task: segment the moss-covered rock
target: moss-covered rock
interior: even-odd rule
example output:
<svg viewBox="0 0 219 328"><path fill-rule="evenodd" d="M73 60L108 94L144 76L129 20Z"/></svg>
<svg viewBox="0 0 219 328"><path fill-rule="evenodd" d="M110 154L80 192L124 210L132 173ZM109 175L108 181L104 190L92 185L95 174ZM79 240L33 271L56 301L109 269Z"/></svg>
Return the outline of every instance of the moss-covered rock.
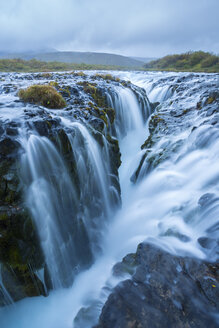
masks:
<svg viewBox="0 0 219 328"><path fill-rule="evenodd" d="M44 258L40 247L38 238L35 227L27 211L20 205L17 204L12 206L0 206L0 258L1 268L0 266L2 281L4 287L10 295L13 300L16 301L28 296L32 296L45 295L46 293L42 282L38 278L35 273L36 271L41 270L44 266ZM0 301L0 305L4 305L3 297Z"/></svg>
<svg viewBox="0 0 219 328"><path fill-rule="evenodd" d="M45 291L42 283L34 273L44 267L44 259L34 224L23 203L22 190L19 175L19 157L20 145L15 139L5 136L0 142L0 265L2 283L12 299L16 301L27 296L45 295ZM6 301L0 287L0 306L5 305Z"/></svg>
<svg viewBox="0 0 219 328"><path fill-rule="evenodd" d="M54 88L50 85L33 85L25 89L21 89L18 93L19 98L23 101L39 105L52 109L58 109L63 108L67 105L63 97L57 92L55 88Z"/></svg>
<svg viewBox="0 0 219 328"><path fill-rule="evenodd" d="M31 272L30 267L24 266L21 268L14 268L10 265L4 264L1 268L1 273L2 281L7 292L14 301L18 301L26 297L32 297L42 295L46 296L46 292L43 284L34 272ZM4 306L6 302L0 296L0 306Z"/></svg>
<svg viewBox="0 0 219 328"><path fill-rule="evenodd" d="M91 77L94 79L103 79L107 81L111 81L120 82L120 79L119 78L112 75L108 73L109 74L97 74L99 73L95 74L95 75Z"/></svg>

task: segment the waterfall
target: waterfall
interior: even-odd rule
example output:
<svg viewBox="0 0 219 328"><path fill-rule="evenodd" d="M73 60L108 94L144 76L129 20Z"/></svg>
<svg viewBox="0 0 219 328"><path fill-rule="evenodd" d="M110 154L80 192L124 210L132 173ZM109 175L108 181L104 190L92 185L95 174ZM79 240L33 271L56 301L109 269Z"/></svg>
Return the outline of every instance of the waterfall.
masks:
<svg viewBox="0 0 219 328"><path fill-rule="evenodd" d="M102 161L100 152L98 144L83 125L77 122L73 122L75 123L70 123L70 127L76 132L77 137L70 132L68 135L72 148L73 155L76 161L76 172L77 172L83 198L86 193L86 197L92 197L100 200L102 209L104 210L106 216L108 216L110 212L109 196L108 193L110 187L107 174L109 170L109 162L106 157L106 164ZM87 207L95 200L93 198L89 203Z"/></svg>
<svg viewBox="0 0 219 328"><path fill-rule="evenodd" d="M80 209L79 210L80 214L83 218L92 248L92 253L96 255L100 247L99 243L109 219L112 214L114 209L119 204L119 195L117 190L113 186L111 182L110 171L110 162L106 140L104 145L101 150L97 142L85 126L77 122L72 122L66 119L62 118L63 125L69 129L67 135L70 142L75 165L75 172L76 181L73 176L74 184L78 184Z"/></svg>
<svg viewBox="0 0 219 328"><path fill-rule="evenodd" d="M116 193L114 188L110 186L109 171L109 158L102 159L99 146L85 126L77 122L72 122L63 118L62 122L68 129L67 135L71 145L74 168L74 173L70 175L60 154L49 139L32 134L26 138L20 138L24 151L21 161L22 172L21 173L23 182L26 187L26 202L36 224L50 277L53 289L72 283L74 277L85 265L89 265L100 248L99 242L105 225L114 205L112 199L116 198L118 201L119 196L111 195Z"/></svg>
<svg viewBox="0 0 219 328"><path fill-rule="evenodd" d="M121 140L125 136L126 136L128 132L139 129L143 128L145 121L148 116L149 103L141 103L141 107L136 96L132 90L128 88L116 87L112 93L107 93L108 102L111 107L115 109L116 113L115 126L115 133L117 137ZM146 95L144 99L147 99Z"/></svg>
<svg viewBox="0 0 219 328"><path fill-rule="evenodd" d="M152 154L162 153L168 145L180 141L180 147L171 149L169 156L150 171L146 170L147 162L142 166L137 184L133 184L130 180L145 152L141 147L149 133L147 120L152 112L148 99L143 93L120 86L114 86L106 92L108 105L115 109L116 117L111 133L119 139L122 156L122 165L119 172L122 195L122 207L115 210L118 196L112 186L109 165L109 156L106 139L102 149L91 135L92 128L60 115L62 124L71 146L71 152L77 177L71 174L61 154L47 138L32 134L22 140L24 151L22 158L22 177L26 190L26 199L39 233L53 287L59 289L51 292L48 298L39 297L34 299L26 299L18 303L15 308L8 307L7 313L2 311L2 328L24 328L28 327L57 328L90 328L97 324L98 317L105 302L111 291L122 278L115 278L112 274L112 267L130 252L134 252L139 243L146 240L155 244L175 255L186 256L215 260L218 255L214 249L203 249L198 242L203 237L217 238L217 220L219 212L218 191L218 132L210 125L206 124L206 117L198 114L195 109L199 96L199 89L192 90L190 81L185 81L180 94L175 94L172 87L182 75L173 73L116 73L148 91L149 100L162 102L163 114L168 113L175 108L180 109L193 109L185 122L180 122L175 130L167 136L160 130L159 141L149 149ZM199 77L204 89L207 77L203 75L203 79ZM67 289L59 288L68 285L75 279L73 285ZM81 263L82 273L75 263ZM17 317L22 317L21 323L17 323ZM186 78L188 74L180 73Z"/></svg>
<svg viewBox="0 0 219 328"><path fill-rule="evenodd" d="M26 199L27 205L31 212L38 230L41 243L43 249L53 288L61 287L66 280L73 278L68 276L73 274L72 265L77 257L77 252L73 236L79 228L79 223L77 219L74 215L77 211L78 204L76 192L61 156L57 151L54 146L47 138L31 134L27 140L22 140L23 147L25 151L21 158L22 176L23 182L26 187Z"/></svg>

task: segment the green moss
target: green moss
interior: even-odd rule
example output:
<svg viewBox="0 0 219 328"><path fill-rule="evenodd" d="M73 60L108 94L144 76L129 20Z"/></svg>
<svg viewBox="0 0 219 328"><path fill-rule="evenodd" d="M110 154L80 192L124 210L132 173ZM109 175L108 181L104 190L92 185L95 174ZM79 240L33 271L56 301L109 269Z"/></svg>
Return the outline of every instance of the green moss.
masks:
<svg viewBox="0 0 219 328"><path fill-rule="evenodd" d="M62 95L66 97L70 97L71 95L71 94L68 87L64 87L62 88L58 88L58 90Z"/></svg>
<svg viewBox="0 0 219 328"><path fill-rule="evenodd" d="M129 87L131 82L129 81L122 81L121 84L125 87Z"/></svg>
<svg viewBox="0 0 219 328"><path fill-rule="evenodd" d="M88 105L93 108L94 108L94 104L92 102L88 102Z"/></svg>
<svg viewBox="0 0 219 328"><path fill-rule="evenodd" d="M202 108L201 101L199 102L197 102L196 108L199 110Z"/></svg>
<svg viewBox="0 0 219 328"><path fill-rule="evenodd" d="M210 104L214 102L216 100L212 97L209 97L207 100L207 104Z"/></svg>
<svg viewBox="0 0 219 328"><path fill-rule="evenodd" d="M4 221L8 219L8 215L6 213L2 213L1 215L0 213L0 221Z"/></svg>
<svg viewBox="0 0 219 328"><path fill-rule="evenodd" d="M107 81L113 81L120 82L120 79L115 77L116 76L112 76L111 74L96 74L92 77L95 78L99 78L103 79Z"/></svg>
<svg viewBox="0 0 219 328"><path fill-rule="evenodd" d="M154 143L152 139L152 135L150 134L144 143L141 147L142 151L143 149L147 149L152 147Z"/></svg>
<svg viewBox="0 0 219 328"><path fill-rule="evenodd" d="M52 126L51 122L47 121L46 120L46 124L47 124L50 129Z"/></svg>
<svg viewBox="0 0 219 328"><path fill-rule="evenodd" d="M9 190L7 193L7 196L5 198L5 202L12 204L16 199L16 195L14 191Z"/></svg>
<svg viewBox="0 0 219 328"><path fill-rule="evenodd" d="M112 108L107 107L106 109L105 107L105 111L109 119L111 124L113 124L113 123L115 119L115 110Z"/></svg>
<svg viewBox="0 0 219 328"><path fill-rule="evenodd" d="M5 287L8 291L9 293L12 297L14 301L17 301L28 296L29 297L42 295L46 296L46 295L43 284L42 283L33 272L27 265L22 267L23 268L14 268L12 269L9 265L5 265L3 266L2 267L2 279Z"/></svg>
<svg viewBox="0 0 219 328"><path fill-rule="evenodd" d="M119 152L119 144L118 139L114 138L112 138L108 133L107 138L108 142L109 142L114 145L117 149Z"/></svg>
<svg viewBox="0 0 219 328"><path fill-rule="evenodd" d="M54 81L50 81L52 82L49 82L49 85L56 88L59 88L59 86L58 82Z"/></svg>
<svg viewBox="0 0 219 328"><path fill-rule="evenodd" d="M87 75L82 71L78 71L80 72L73 72L71 73L75 76L78 76L83 77Z"/></svg>
<svg viewBox="0 0 219 328"><path fill-rule="evenodd" d="M51 79L52 78L52 74L50 73L43 73L41 74L42 78L47 79Z"/></svg>
<svg viewBox="0 0 219 328"><path fill-rule="evenodd" d="M1 262L9 265L13 268L17 268L22 271L26 265L27 268L29 262L30 263L34 264L34 267L41 267L43 260L36 233L35 228L31 219L26 211L14 207L14 211L17 210L17 213L9 213L9 214L5 212L1 214L0 227L0 260Z"/></svg>
<svg viewBox="0 0 219 328"><path fill-rule="evenodd" d="M104 113L100 115L99 118L105 122L103 123L107 124L105 125L108 126L108 123L107 118L104 112L102 112Z"/></svg>
<svg viewBox="0 0 219 328"><path fill-rule="evenodd" d="M83 85L84 91L85 92L92 95L93 97L95 96L97 91L96 84L92 83L85 82L81 85Z"/></svg>
<svg viewBox="0 0 219 328"><path fill-rule="evenodd" d="M22 262L21 259L20 253L18 248L14 245L12 245L9 250L8 258L8 262L14 267L19 267L21 262Z"/></svg>
<svg viewBox="0 0 219 328"><path fill-rule="evenodd" d="M18 93L18 95L22 101L31 103L41 105L48 108L55 109L63 108L67 105L64 99L52 86L48 85L33 85L25 89L21 89Z"/></svg>
<svg viewBox="0 0 219 328"><path fill-rule="evenodd" d="M115 173L115 175L118 168L119 168L122 162L121 159L121 155L119 145L119 143L117 139L112 137L108 134L107 137L107 141L110 143L111 147L110 146L112 153L112 162L116 169Z"/></svg>
<svg viewBox="0 0 219 328"><path fill-rule="evenodd" d="M106 99L105 95L102 94L101 90L98 89L96 83L92 83L85 81L81 82L81 81L77 83L78 85L83 86L84 92L90 95L93 99L98 107L102 107L102 108L106 107Z"/></svg>

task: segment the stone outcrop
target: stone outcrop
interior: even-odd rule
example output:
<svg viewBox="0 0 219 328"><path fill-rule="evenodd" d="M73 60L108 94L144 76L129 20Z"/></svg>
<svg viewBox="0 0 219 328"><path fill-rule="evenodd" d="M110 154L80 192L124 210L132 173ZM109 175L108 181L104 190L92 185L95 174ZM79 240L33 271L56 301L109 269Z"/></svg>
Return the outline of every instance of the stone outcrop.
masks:
<svg viewBox="0 0 219 328"><path fill-rule="evenodd" d="M217 327L219 296L218 290L219 284L219 265L191 258L175 256L167 252L152 244L144 243L139 245L136 253L127 255L122 262L114 265L114 275L120 276L129 274L130 278L121 282L113 291L110 295L102 310L97 328L107 328L109 327L120 328L175 327Z"/></svg>

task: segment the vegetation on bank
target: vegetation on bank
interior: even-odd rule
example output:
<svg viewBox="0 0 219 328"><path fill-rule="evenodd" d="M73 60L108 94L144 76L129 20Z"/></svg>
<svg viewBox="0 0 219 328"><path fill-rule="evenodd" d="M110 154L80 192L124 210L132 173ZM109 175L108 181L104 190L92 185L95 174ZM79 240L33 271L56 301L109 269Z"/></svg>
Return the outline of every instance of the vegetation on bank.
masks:
<svg viewBox="0 0 219 328"><path fill-rule="evenodd" d="M61 94L57 92L55 88L49 85L33 85L25 89L21 89L18 93L18 95L22 101L40 105L52 109L58 109L63 108L67 105L64 99Z"/></svg>
<svg viewBox="0 0 219 328"><path fill-rule="evenodd" d="M41 61L34 59L29 60L17 59L0 59L0 72L51 72L60 71L83 70L122 70L165 71L182 71L201 72L205 72L214 73L219 72L219 56L206 52L200 51L195 52L190 52L182 54L168 55L160 59L155 60L148 63L144 64L143 68L135 67L127 67L111 65L102 65L84 64L86 63L78 64L73 63L51 62L47 62Z"/></svg>
<svg viewBox="0 0 219 328"><path fill-rule="evenodd" d="M110 65L99 65L83 64L85 63L79 64L70 63L54 62L45 62L33 59L32 60L12 59L0 59L0 72L48 72L78 70L139 70L139 67L134 68Z"/></svg>
<svg viewBox="0 0 219 328"><path fill-rule="evenodd" d="M195 52L190 52L182 54L170 55L164 57L160 59L149 62L144 65L144 69L149 70L153 70L176 71L184 71L203 72L207 72L212 73L219 72L219 56L206 52L200 51Z"/></svg>

